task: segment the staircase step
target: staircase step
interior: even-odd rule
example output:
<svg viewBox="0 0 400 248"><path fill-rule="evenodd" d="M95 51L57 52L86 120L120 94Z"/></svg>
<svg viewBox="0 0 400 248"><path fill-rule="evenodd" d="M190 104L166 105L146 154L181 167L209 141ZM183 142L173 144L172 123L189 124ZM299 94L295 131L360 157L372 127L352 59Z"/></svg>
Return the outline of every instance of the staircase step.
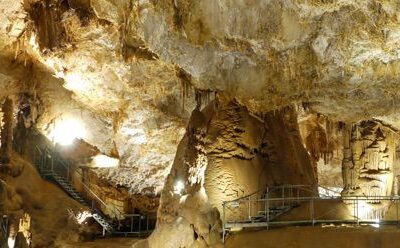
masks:
<svg viewBox="0 0 400 248"><path fill-rule="evenodd" d="M90 196L81 193L75 188L75 184L71 183L68 176L62 176L66 173L58 173L54 170L66 172L66 169L70 169L70 164L51 147L47 147L43 145L39 145L34 148L36 148L35 153L37 150L40 154L34 154L41 156L36 158L34 163L40 176L43 178L53 182L55 184L64 190L72 198L83 205L88 206L89 208L93 207L93 203ZM93 216L94 220L100 224L106 231L111 233L115 231L114 221L110 219L99 210L94 210ZM37 131L37 135L41 133ZM36 134L35 130L32 131Z"/></svg>

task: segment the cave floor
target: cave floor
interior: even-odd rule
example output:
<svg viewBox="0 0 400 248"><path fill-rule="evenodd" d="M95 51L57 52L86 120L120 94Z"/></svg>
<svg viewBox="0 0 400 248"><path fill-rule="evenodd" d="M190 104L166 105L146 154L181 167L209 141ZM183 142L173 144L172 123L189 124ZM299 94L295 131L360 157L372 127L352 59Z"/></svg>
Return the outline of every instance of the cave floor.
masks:
<svg viewBox="0 0 400 248"><path fill-rule="evenodd" d="M133 244L134 244L141 239L133 238L126 238L123 237L119 238L111 238L97 239L93 241L87 242L79 242L67 244L63 247L66 248L77 248L81 247L90 248L107 248L105 247L131 248Z"/></svg>
<svg viewBox="0 0 400 248"><path fill-rule="evenodd" d="M330 226L328 227L295 227L279 228L270 230L248 231L243 231L232 234L227 240L225 246L227 248L257 248L261 247L266 248L312 248L314 247L335 248L339 247L344 248L373 248L396 247L400 247L400 228L392 226L376 228L371 226L354 227L350 226Z"/></svg>

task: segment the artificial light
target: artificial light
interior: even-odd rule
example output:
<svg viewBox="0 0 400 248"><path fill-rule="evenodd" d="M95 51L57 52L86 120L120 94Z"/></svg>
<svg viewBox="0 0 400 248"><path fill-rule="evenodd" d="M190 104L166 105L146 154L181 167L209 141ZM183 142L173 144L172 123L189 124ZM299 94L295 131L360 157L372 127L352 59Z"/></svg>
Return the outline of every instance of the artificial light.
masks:
<svg viewBox="0 0 400 248"><path fill-rule="evenodd" d="M57 123L56 123L54 128L50 133L50 137L53 142L62 145L68 145L72 144L75 139L84 138L86 134L86 132L82 125L79 121L72 119L66 119L68 120L63 120Z"/></svg>
<svg viewBox="0 0 400 248"><path fill-rule="evenodd" d="M177 194L181 194L184 188L184 183L180 180L179 180L175 183L174 188L174 193Z"/></svg>
<svg viewBox="0 0 400 248"><path fill-rule="evenodd" d="M372 227L376 228L380 228L380 224L371 224Z"/></svg>
<svg viewBox="0 0 400 248"><path fill-rule="evenodd" d="M76 217L76 222L77 220L78 224L80 224L84 223L87 218L92 217L92 214L88 211L84 211L80 213L78 213L78 215Z"/></svg>
<svg viewBox="0 0 400 248"><path fill-rule="evenodd" d="M97 154L99 155L94 156L92 162L92 166L94 167L103 168L118 167L119 163L119 159L114 158L101 154Z"/></svg>
<svg viewBox="0 0 400 248"><path fill-rule="evenodd" d="M87 87L83 81L79 74L73 73L67 73L66 75L62 75L65 73L59 73L58 75L62 77L63 76L64 76L65 82L64 87L69 90L74 91L83 91L87 90Z"/></svg>
<svg viewBox="0 0 400 248"><path fill-rule="evenodd" d="M14 248L15 244L15 237L13 237L9 236L7 242L9 248Z"/></svg>

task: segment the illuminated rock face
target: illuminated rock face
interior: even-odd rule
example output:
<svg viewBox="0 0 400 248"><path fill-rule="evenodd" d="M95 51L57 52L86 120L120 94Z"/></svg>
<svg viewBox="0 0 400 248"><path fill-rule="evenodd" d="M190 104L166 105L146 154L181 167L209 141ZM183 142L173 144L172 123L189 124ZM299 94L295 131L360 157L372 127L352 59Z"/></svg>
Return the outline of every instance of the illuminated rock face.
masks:
<svg viewBox="0 0 400 248"><path fill-rule="evenodd" d="M333 122L324 116L320 115L311 114L301 110L298 119L300 131L303 141L303 143L310 155L311 160L313 163L319 186L329 187L336 190L339 190L343 188L342 170L343 152L343 128L344 124L339 122Z"/></svg>
<svg viewBox="0 0 400 248"><path fill-rule="evenodd" d="M150 248L162 247L166 248L185 247L206 247L219 244L221 227L220 217L223 201L232 200L252 193L269 185L278 184L315 184L315 180L310 159L301 142L296 113L293 108L286 108L280 111L268 113L260 117L250 114L247 109L236 102L219 97L202 111L195 109L192 114L184 137L179 145L175 160L161 196L158 217L157 228L147 242Z"/></svg>
<svg viewBox="0 0 400 248"><path fill-rule="evenodd" d="M133 194L160 195L190 114L194 107L194 97L181 97L182 80L197 89L215 91L228 96L253 113L277 110L294 103L305 102L312 111L320 113L336 121L355 122L376 117L400 128L399 108L400 45L399 38L400 6L397 0L329 1L273 0L269 1L215 0L144 0L138 1L118 0L15 0L0 0L0 99L23 92L37 96L43 109L34 120L36 126L46 134L51 124L69 116L83 123L87 132L86 142L98 148L103 154L120 158L120 167L100 168L95 173L113 185L123 186ZM274 148L258 136L256 132L268 130L250 117L243 118L256 130L253 136L234 127L240 112L224 116L230 122L229 129L215 128L215 142L223 142L221 146L207 143L211 129L206 132L204 140L184 138L182 142L202 143L195 157L190 159L191 170L183 174L186 181L194 185L203 185L212 204L218 205L217 196L226 193L231 197L239 196L258 186L239 182L238 177L232 172L232 180L214 187L221 172L234 163L240 174L250 170L254 174L263 171L262 162L268 164L271 175L288 172L294 163L288 163L283 167L271 166L279 154L287 155L283 144ZM390 194L392 182L392 146L387 139L390 134L382 127L384 139L377 133L365 139L353 139L345 149L344 168L345 194ZM330 145L329 130L319 123L305 133L305 143L311 154L314 165L319 164L322 157L335 158L335 167L343 155L330 153L341 146ZM277 128L279 132L273 139L277 142L279 136L294 135ZM258 155L268 150L268 163ZM169 192L174 185L167 183L165 191ZM238 137L229 137L229 131ZM231 183L236 186L223 189ZM327 167L328 175L334 171ZM259 147L264 142L267 148Z"/></svg>
<svg viewBox="0 0 400 248"><path fill-rule="evenodd" d="M362 196L388 196L392 195L392 191L394 179L394 161L396 142L398 136L389 128L376 121L364 121L354 125L346 132L345 137L343 167L343 171L344 189L342 193L343 196L361 195ZM366 202L373 205L373 210L378 210L386 207L389 202L382 202L378 200L371 199Z"/></svg>
<svg viewBox="0 0 400 248"><path fill-rule="evenodd" d="M266 113L259 117L249 114L246 108L232 104L227 106L223 106L213 118L208 129L207 139L208 164L205 176L205 188L211 204L219 209L222 214L222 201L230 201L253 193L268 186L286 184L301 185L314 185L316 182L311 160L302 144L297 121L297 114L294 108L288 107L278 111Z"/></svg>
<svg viewBox="0 0 400 248"><path fill-rule="evenodd" d="M25 91L37 95L43 102L45 112L38 120L38 126L43 130L62 113L70 114L89 124L91 129L86 141L108 155L119 155L123 169L104 169L100 176L116 184L128 187L132 193L159 194L169 170L186 121L194 106L186 102L184 109L181 102L178 71L183 71L190 79L190 84L198 89L224 92L254 112L265 112L297 102L308 102L310 109L337 120L356 122L362 119L378 116L394 124L400 124L397 111L399 65L399 5L397 1L281 1L277 0L244 2L240 0L183 0L179 1L75 0L64 1L48 0L10 1L0 0L0 89L0 98L16 92L13 88L19 86ZM131 181L131 171L144 176ZM19 84L9 82L21 80Z"/></svg>

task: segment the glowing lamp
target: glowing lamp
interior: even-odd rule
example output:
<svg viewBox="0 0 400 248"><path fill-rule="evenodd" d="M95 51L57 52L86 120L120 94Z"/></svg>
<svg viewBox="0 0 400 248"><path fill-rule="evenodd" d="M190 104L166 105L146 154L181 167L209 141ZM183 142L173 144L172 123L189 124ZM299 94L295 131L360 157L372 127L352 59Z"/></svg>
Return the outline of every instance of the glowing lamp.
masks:
<svg viewBox="0 0 400 248"><path fill-rule="evenodd" d="M101 154L99 154L93 157L92 166L95 167L103 168L118 167L119 163L119 159L114 158Z"/></svg>
<svg viewBox="0 0 400 248"><path fill-rule="evenodd" d="M78 224L83 224L86 220L87 218L92 217L92 214L88 211L84 211L80 213L78 213L78 215L76 217L76 222L77 220Z"/></svg>
<svg viewBox="0 0 400 248"><path fill-rule="evenodd" d="M57 123L56 124L54 128L50 133L50 137L53 141L55 143L62 145L68 145L72 144L74 140L80 138L84 138L86 134L86 132L82 125L79 121L71 119L67 120L63 120Z"/></svg>
<svg viewBox="0 0 400 248"><path fill-rule="evenodd" d="M174 186L174 193L177 194L181 194L184 188L184 183L180 180L176 181L176 182Z"/></svg>
<svg viewBox="0 0 400 248"><path fill-rule="evenodd" d="M9 236L7 242L9 248L14 248L15 244L15 237L13 237Z"/></svg>
<svg viewBox="0 0 400 248"><path fill-rule="evenodd" d="M372 227L376 228L380 228L380 224L371 224Z"/></svg>
<svg viewBox="0 0 400 248"><path fill-rule="evenodd" d="M69 90L74 91L86 91L87 89L87 87L80 76L80 75L73 73L69 73L64 77L65 81L64 87Z"/></svg>

